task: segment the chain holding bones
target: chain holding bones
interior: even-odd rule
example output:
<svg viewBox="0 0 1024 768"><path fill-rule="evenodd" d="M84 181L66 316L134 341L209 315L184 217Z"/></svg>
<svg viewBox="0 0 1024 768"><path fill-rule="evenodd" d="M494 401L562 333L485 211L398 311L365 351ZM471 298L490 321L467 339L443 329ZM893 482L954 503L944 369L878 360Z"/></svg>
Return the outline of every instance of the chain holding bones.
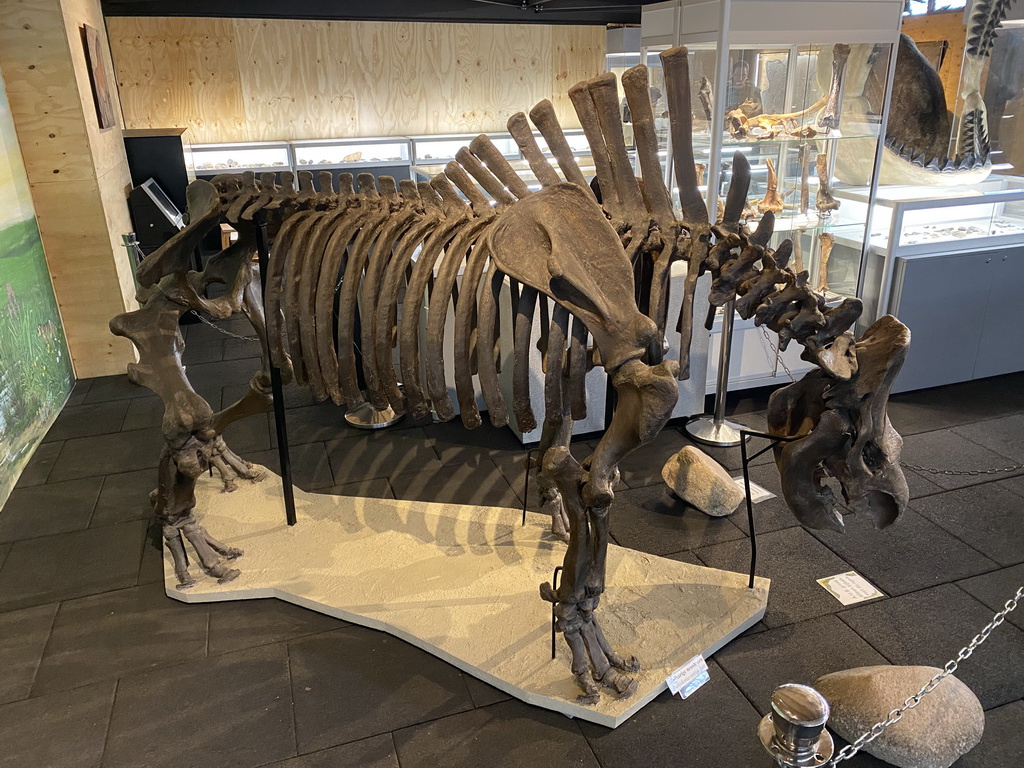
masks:
<svg viewBox="0 0 1024 768"><path fill-rule="evenodd" d="M900 721L905 713L915 707L945 679L956 671L960 663L968 658L988 638L992 631L1004 621L1006 615L1017 608L1018 604L1024 597L1024 587L1019 587L1016 593L981 631L970 642L966 647L962 648L955 659L948 661L943 670L938 673L917 693L907 698L902 707L892 710L886 720L877 723L855 741L841 749L831 761L833 766L844 760L851 758L865 746L876 738L890 726Z"/></svg>
<svg viewBox="0 0 1024 768"><path fill-rule="evenodd" d="M225 336L244 341L259 341L258 337L254 336L245 336L234 333L222 328L206 318L194 309L189 311L202 322Z"/></svg>

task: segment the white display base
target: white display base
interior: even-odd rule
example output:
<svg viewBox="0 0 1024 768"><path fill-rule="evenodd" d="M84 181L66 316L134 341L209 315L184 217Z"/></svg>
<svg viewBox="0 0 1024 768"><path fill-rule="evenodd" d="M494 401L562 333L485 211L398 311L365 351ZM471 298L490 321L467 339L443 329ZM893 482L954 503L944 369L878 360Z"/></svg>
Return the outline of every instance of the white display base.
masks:
<svg viewBox="0 0 1024 768"><path fill-rule="evenodd" d="M548 517L530 512L526 526L521 526L521 510L314 494L295 489L298 525L286 526L280 478L268 470L262 482L239 481L237 492L222 493L219 479L202 476L196 490L198 518L212 536L246 551L236 563L242 574L223 586L191 564L196 586L179 591L169 552L165 552L165 583L168 596L191 603L275 597L337 618L393 634L525 702L615 728L666 688L665 677L697 654L708 656L764 616L770 580L758 578L754 589L747 589L747 576L666 559L610 545L607 560L608 587L598 613L612 647L640 659L645 668L637 675L639 690L630 699L618 700L603 692L599 705L590 708L575 702L579 691L570 672L570 654L561 636L556 640L557 658L551 659L551 605L541 600L538 588L562 562L565 546L548 532Z"/></svg>

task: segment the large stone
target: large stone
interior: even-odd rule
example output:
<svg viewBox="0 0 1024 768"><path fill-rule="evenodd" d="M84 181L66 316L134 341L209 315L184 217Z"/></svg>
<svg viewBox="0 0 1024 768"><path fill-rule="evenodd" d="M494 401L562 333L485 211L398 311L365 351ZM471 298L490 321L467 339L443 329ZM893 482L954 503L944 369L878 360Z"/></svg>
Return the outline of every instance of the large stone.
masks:
<svg viewBox="0 0 1024 768"><path fill-rule="evenodd" d="M906 712L901 720L888 728L862 750L899 768L946 768L979 743L984 729L984 712L978 699L966 685L953 675L945 679L913 709ZM901 707L908 697L915 694L941 670L925 666L871 666L836 672L817 679L815 687L830 703L832 714L827 726L848 741L853 741L878 722L885 720L891 711Z"/></svg>
<svg viewBox="0 0 1024 768"><path fill-rule="evenodd" d="M744 493L722 466L698 449L691 446L686 446L668 460L662 471L663 479L676 495L691 505L711 516L720 517L733 513L744 498Z"/></svg>

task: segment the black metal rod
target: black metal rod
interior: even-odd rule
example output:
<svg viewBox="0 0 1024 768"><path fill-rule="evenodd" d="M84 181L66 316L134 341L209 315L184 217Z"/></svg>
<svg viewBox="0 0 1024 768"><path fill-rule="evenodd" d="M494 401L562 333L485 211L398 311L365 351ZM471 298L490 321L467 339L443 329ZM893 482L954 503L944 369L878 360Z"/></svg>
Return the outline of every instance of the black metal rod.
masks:
<svg viewBox="0 0 1024 768"><path fill-rule="evenodd" d="M538 449L534 448L529 450L526 455L526 471L524 485L522 515L522 526L526 525L528 502L529 479L533 453Z"/></svg>
<svg viewBox="0 0 1024 768"><path fill-rule="evenodd" d="M557 656L557 649L556 610L557 603L552 603L551 634L551 658L554 660ZM558 566L554 569L552 583L552 591L557 597L558 585L558 577L563 569L563 566Z"/></svg>
<svg viewBox="0 0 1024 768"><path fill-rule="evenodd" d="M270 375L278 449L287 524L291 527L297 523L292 476L281 372L273 363L269 354L269 349L265 349L265 353ZM259 262L261 287L265 316L266 312L265 302L269 252L266 223L262 213L258 213L257 250ZM269 344L269 337L265 342Z"/></svg>
<svg viewBox="0 0 1024 768"><path fill-rule="evenodd" d="M747 515L751 547L748 588L753 588L754 584L757 552L755 527L750 487L749 466L746 448L747 434L746 430L740 430L740 444Z"/></svg>
<svg viewBox="0 0 1024 768"><path fill-rule="evenodd" d="M799 436L781 436L750 430L743 429L739 430L740 438L740 445L748 523L751 543L751 550L748 588L753 588L754 584L757 554L756 534L750 488L749 462L771 449L781 442L790 442L799 438ZM757 437L769 440L769 445L749 457L746 446L748 437Z"/></svg>

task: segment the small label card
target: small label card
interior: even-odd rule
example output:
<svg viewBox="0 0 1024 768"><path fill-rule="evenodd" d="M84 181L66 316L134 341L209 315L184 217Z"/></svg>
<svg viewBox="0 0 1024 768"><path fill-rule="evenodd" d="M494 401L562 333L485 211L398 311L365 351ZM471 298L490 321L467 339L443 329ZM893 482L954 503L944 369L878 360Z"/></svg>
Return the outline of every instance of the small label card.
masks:
<svg viewBox="0 0 1024 768"><path fill-rule="evenodd" d="M676 670L666 678L667 685L672 694L677 694L685 700L699 688L710 680L707 664L702 656L698 655Z"/></svg>
<svg viewBox="0 0 1024 768"><path fill-rule="evenodd" d="M776 495L754 482L750 482L750 494L751 502L754 504L777 497ZM733 479L740 489L744 491L744 481L742 476Z"/></svg>
<svg viewBox="0 0 1024 768"><path fill-rule="evenodd" d="M816 580L819 584L835 597L844 605L850 605L885 596L881 591L856 572L852 571Z"/></svg>

